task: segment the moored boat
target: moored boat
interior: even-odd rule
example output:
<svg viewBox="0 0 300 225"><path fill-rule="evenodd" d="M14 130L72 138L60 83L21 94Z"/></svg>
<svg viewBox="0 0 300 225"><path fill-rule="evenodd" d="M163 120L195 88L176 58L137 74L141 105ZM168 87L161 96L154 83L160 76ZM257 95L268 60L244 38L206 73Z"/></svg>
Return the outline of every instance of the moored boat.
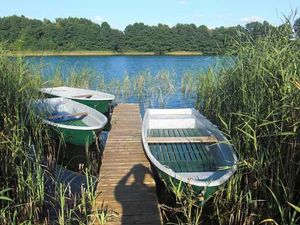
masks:
<svg viewBox="0 0 300 225"><path fill-rule="evenodd" d="M60 133L61 133L63 138L66 143L77 145L89 145L93 143L96 139L97 135L102 131L107 122L107 118L102 114L96 110L89 107L80 103L73 101L69 99L61 98L48 98L34 101L31 105L35 113L38 117L42 118L44 123L52 127Z"/></svg>
<svg viewBox="0 0 300 225"><path fill-rule="evenodd" d="M62 97L66 98L71 99L78 102L90 107L106 115L108 115L109 114L111 109L111 105L115 98L115 96L110 94L98 91L91 90L78 88L69 87L61 86L63 87L43 88L42 87L41 92L45 94L49 97Z"/></svg>
<svg viewBox="0 0 300 225"><path fill-rule="evenodd" d="M206 199L211 195L232 176L236 169L237 158L232 146L219 129L197 111L194 109L148 109L144 115L142 133L142 139L145 153L153 168L164 182L169 186L171 182L179 184L181 182L191 185L196 194Z"/></svg>

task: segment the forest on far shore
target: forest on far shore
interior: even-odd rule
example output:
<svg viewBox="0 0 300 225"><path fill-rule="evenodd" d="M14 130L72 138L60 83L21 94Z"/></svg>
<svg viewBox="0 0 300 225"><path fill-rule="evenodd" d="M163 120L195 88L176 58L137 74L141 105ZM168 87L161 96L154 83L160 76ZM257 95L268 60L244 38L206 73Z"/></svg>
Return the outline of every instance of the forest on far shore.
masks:
<svg viewBox="0 0 300 225"><path fill-rule="evenodd" d="M16 51L77 51L81 50L94 51L103 51L126 52L134 51L139 52L153 52L157 54L164 54L170 52L182 51L193 52L200 52L205 55L222 54L228 51L233 45L235 40L239 40L242 38L241 34L246 34L244 37L256 39L261 36L264 36L279 28L272 25L266 21L262 22L253 22L249 23L244 26L226 27L222 27L210 29L204 25L198 26L194 24L178 24L172 27L163 24L159 24L155 26L150 26L143 23L135 23L126 27L124 31L113 29L106 21L100 25L84 18L58 18L53 22L47 19L42 20L32 19L22 16L14 16L0 18L0 40L9 50ZM300 22L299 18L295 24Z"/></svg>

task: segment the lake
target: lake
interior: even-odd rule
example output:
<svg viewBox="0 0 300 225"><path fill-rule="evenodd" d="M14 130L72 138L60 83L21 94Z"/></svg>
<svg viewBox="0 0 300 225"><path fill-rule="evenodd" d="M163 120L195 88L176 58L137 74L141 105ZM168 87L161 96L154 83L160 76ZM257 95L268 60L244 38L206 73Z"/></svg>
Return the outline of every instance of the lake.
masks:
<svg viewBox="0 0 300 225"><path fill-rule="evenodd" d="M65 78L70 70L81 70L85 68L95 71L97 75L104 77L105 81L109 81L112 79L122 79L126 74L130 77L146 71L148 71L153 75L157 74L159 71L166 70L174 74L176 81L176 91L168 99L164 107L169 108L195 107L196 97L195 95L186 95L181 93L180 88L180 84L182 76L187 73L191 74L199 74L199 72L204 71L220 62L225 57L209 56L43 56L39 57L26 57L27 61L32 65L42 65L43 76L51 78L58 67L62 72ZM151 106L145 104L145 100L132 95L125 98L118 98L117 101L119 102L140 103L142 113L146 107L159 107L158 102L153 102Z"/></svg>

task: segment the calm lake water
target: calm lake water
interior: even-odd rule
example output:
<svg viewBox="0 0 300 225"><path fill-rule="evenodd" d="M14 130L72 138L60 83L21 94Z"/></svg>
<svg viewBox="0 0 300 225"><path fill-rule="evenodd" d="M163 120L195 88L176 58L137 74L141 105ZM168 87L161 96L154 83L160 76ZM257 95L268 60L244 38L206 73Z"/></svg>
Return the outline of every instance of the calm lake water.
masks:
<svg viewBox="0 0 300 225"><path fill-rule="evenodd" d="M214 66L219 62L223 60L223 57L209 56L51 56L47 57L27 57L28 62L32 65L42 65L43 75L46 77L52 77L57 67L63 72L63 76L67 76L69 70L80 70L86 68L96 72L99 76L102 75L106 81L108 81L114 78L121 79L127 74L130 76L135 76L142 72L148 71L153 75L157 74L159 71L166 70L170 71L173 75L175 73L177 90L173 95L169 97L165 105L166 108L170 108L195 107L196 98L195 95L186 96L180 92L180 84L182 76L186 73L195 74ZM145 99L141 99L136 96L130 96L126 99L118 98L117 101L122 102L139 103L141 107L142 113L146 107L159 107L158 102L153 102L151 106L145 103Z"/></svg>

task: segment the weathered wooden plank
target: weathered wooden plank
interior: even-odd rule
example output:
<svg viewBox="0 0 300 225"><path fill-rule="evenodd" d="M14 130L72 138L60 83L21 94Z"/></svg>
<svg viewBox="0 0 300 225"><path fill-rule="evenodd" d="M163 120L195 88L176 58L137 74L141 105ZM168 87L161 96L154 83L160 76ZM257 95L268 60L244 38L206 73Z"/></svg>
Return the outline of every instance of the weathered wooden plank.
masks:
<svg viewBox="0 0 300 225"><path fill-rule="evenodd" d="M117 213L118 217L113 217L112 221L106 224L118 225L123 224L143 224L156 225L161 224L161 218L155 188L155 182L150 171L148 162L143 151L143 147L141 141L141 129L142 121L139 112L139 107L135 104L122 104L117 106L114 110L112 121L112 128L109 133L102 159L102 164L100 170L100 180L97 187L97 192L100 193L95 205L93 209L100 208L103 202L110 209ZM93 220L93 223L97 224L97 220Z"/></svg>
<svg viewBox="0 0 300 225"><path fill-rule="evenodd" d="M200 136L198 137L148 137L147 140L149 144L160 143L215 143L219 141L213 136Z"/></svg>

